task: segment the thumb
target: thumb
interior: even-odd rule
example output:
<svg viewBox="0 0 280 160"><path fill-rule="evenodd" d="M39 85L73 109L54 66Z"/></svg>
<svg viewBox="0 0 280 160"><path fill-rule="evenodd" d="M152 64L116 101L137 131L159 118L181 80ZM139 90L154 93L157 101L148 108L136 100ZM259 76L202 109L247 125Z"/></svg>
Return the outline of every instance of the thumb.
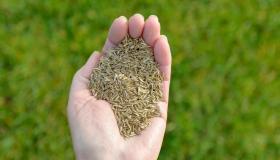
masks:
<svg viewBox="0 0 280 160"><path fill-rule="evenodd" d="M83 90L87 90L89 93L88 88L88 86L90 75L93 69L93 68L97 66L102 55L98 52L97 51L93 52L87 61L84 66L79 69L74 76L72 83L71 89L71 93L74 93L79 92Z"/></svg>
<svg viewBox="0 0 280 160"><path fill-rule="evenodd" d="M80 69L78 72L80 75L81 76L88 79L89 78L93 68L97 66L101 57L101 55L98 51L94 51L89 58L83 67L81 68Z"/></svg>

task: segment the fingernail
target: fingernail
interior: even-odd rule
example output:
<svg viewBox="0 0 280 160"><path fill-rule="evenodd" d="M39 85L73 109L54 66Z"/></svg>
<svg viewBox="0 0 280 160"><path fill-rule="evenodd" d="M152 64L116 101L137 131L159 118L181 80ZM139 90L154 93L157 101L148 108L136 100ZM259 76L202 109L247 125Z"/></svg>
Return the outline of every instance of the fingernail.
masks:
<svg viewBox="0 0 280 160"><path fill-rule="evenodd" d="M99 52L98 51L94 51L93 54L99 54Z"/></svg>
<svg viewBox="0 0 280 160"><path fill-rule="evenodd" d="M136 13L132 16L143 16L139 13Z"/></svg>
<svg viewBox="0 0 280 160"><path fill-rule="evenodd" d="M167 42L168 40L166 35L165 35L161 35L161 37L165 39Z"/></svg>
<svg viewBox="0 0 280 160"><path fill-rule="evenodd" d="M118 20L121 19L127 20L128 19L124 16L121 16L117 18Z"/></svg>
<svg viewBox="0 0 280 160"><path fill-rule="evenodd" d="M155 18L158 22L158 17L155 15L150 15L149 18Z"/></svg>
<svg viewBox="0 0 280 160"><path fill-rule="evenodd" d="M138 13L135 13L134 15L129 18L134 18L138 17L139 19L139 17L144 20L144 16Z"/></svg>

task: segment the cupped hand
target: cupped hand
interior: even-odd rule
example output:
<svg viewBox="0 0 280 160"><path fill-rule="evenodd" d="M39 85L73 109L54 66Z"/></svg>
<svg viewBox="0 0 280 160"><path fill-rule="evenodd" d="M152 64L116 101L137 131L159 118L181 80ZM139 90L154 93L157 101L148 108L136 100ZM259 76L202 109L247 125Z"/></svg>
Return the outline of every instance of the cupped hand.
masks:
<svg viewBox="0 0 280 160"><path fill-rule="evenodd" d="M135 14L127 20L124 16L122 16L114 20L112 24L105 44L101 53L95 52L91 55L86 64L79 69L73 78L72 84L70 92L67 110L73 144L76 158L85 160L90 159L102 159L141 160L150 160L157 159L159 154L165 132L168 106L168 98L171 69L171 55L169 45L166 36L160 34L160 24L157 17L151 14L145 22L143 16L139 14ZM159 66L164 78L162 90L164 95L163 100L158 105L162 116L151 119L151 125L148 127L139 135L125 139L120 135L116 120L114 116L113 112L109 103L103 100L97 100L90 92L88 88L90 74L93 68L96 67L100 59L108 49L117 46L128 33L132 38L142 37L145 42L153 48L155 59Z"/></svg>

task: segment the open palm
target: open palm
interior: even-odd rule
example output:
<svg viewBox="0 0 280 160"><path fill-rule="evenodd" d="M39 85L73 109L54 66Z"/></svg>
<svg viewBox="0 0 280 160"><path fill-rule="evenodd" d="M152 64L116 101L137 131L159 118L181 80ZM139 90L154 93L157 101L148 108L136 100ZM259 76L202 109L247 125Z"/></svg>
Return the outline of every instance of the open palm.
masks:
<svg viewBox="0 0 280 160"><path fill-rule="evenodd" d="M68 116L74 148L77 159L127 159L131 160L138 159L157 159L162 143L166 126L169 87L171 68L171 55L169 45L166 36L160 35L160 24L156 16L150 16L145 22L142 15L138 14L134 14L129 20L122 16L114 20L110 29L108 37L101 53L94 52L86 63L74 76L69 97L68 108ZM90 74L92 70L98 63L100 59L108 49L116 46L128 34L134 38L143 36L142 37L147 44L153 47L155 59L159 65L159 66L164 78L163 85L163 90L164 96L163 101L159 102L160 111L162 116L154 118L153 117L151 125L144 130L140 135L125 139L120 135L116 120L114 116L113 112L109 103L103 100L97 100L90 92L88 88Z"/></svg>

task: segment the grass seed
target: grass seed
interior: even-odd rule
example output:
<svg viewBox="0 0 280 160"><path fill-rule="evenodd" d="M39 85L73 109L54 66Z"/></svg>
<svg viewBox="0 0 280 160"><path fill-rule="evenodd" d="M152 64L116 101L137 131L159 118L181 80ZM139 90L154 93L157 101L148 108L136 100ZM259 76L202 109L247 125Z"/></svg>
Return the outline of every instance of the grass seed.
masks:
<svg viewBox="0 0 280 160"><path fill-rule="evenodd" d="M140 134L150 123L151 118L161 116L157 104L162 98L162 83L163 79L153 55L152 48L146 44L142 38L133 38L126 36L124 40L116 47L106 52L106 56L103 57L97 67L93 69L90 79L89 89L97 99L106 100L111 104L121 135L126 138Z"/></svg>

